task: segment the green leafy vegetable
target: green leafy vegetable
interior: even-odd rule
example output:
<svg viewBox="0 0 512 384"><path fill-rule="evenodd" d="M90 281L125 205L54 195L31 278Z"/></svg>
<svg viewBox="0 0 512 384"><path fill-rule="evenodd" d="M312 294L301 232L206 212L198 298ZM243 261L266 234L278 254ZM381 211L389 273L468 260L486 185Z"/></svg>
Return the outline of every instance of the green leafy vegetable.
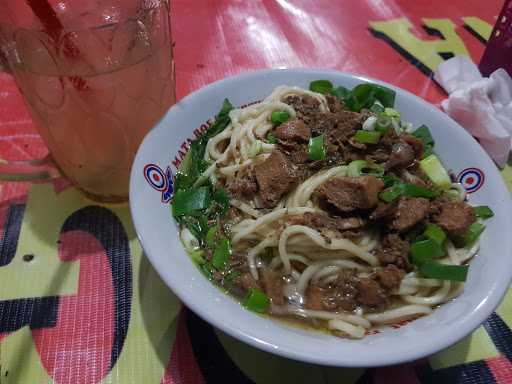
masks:
<svg viewBox="0 0 512 384"><path fill-rule="evenodd" d="M466 280L468 272L468 266L445 265L432 261L427 261L419 267L421 273L423 277L428 278L446 280L461 282L467 281Z"/></svg>
<svg viewBox="0 0 512 384"><path fill-rule="evenodd" d="M217 237L219 230L219 226L217 223L216 225L209 228L207 233L206 234L205 238L205 242L208 247L212 249L216 246L217 241Z"/></svg>
<svg viewBox="0 0 512 384"><path fill-rule="evenodd" d="M430 132L430 130L426 125L422 125L413 132L412 135L419 139L423 141L424 147L423 158L425 158L431 155L432 154L435 143L435 142Z"/></svg>
<svg viewBox="0 0 512 384"><path fill-rule="evenodd" d="M260 290L256 288L251 288L248 293L244 301L244 306L248 309L255 312L261 313L265 313L268 308L270 304L270 300L266 294Z"/></svg>
<svg viewBox="0 0 512 384"><path fill-rule="evenodd" d="M309 158L314 161L323 160L325 159L326 155L324 135L320 135L310 139L309 142L308 146Z"/></svg>
<svg viewBox="0 0 512 384"><path fill-rule="evenodd" d="M490 207L486 206L477 206L473 207L474 212L477 217L485 219L490 218L494 216L494 213Z"/></svg>
<svg viewBox="0 0 512 384"><path fill-rule="evenodd" d="M381 135L381 133L377 131L372 131L358 130L354 136L354 140L357 142L365 144L377 144L380 139Z"/></svg>
<svg viewBox="0 0 512 384"><path fill-rule="evenodd" d="M271 122L274 124L278 124L286 122L290 117L289 113L286 111L273 111L271 114Z"/></svg>
<svg viewBox="0 0 512 384"><path fill-rule="evenodd" d="M419 265L434 258L438 258L444 255L444 250L440 244L435 241L431 239L427 239L412 243L410 249L411 259L414 264Z"/></svg>
<svg viewBox="0 0 512 384"><path fill-rule="evenodd" d="M176 191L187 189L192 187L196 181L209 165L204 159L204 154L208 140L224 130L230 122L229 113L233 108L232 104L225 98L221 109L215 119L215 121L206 131L201 137L193 141L191 144L187 154L181 165L175 178L174 186Z"/></svg>
<svg viewBox="0 0 512 384"><path fill-rule="evenodd" d="M346 99L346 104L348 108L356 112L360 112L364 108L370 108L375 102L377 100L385 107L394 107L395 93L393 90L374 84L366 83L357 85Z"/></svg>
<svg viewBox="0 0 512 384"><path fill-rule="evenodd" d="M208 220L206 216L203 215L199 216L181 216L175 217L178 223L188 228L192 234L197 239L201 242L205 237L208 231Z"/></svg>
<svg viewBox="0 0 512 384"><path fill-rule="evenodd" d="M426 229L424 233L424 236L434 241L441 246L442 246L447 237L446 234L438 225L434 224L429 224Z"/></svg>
<svg viewBox="0 0 512 384"><path fill-rule="evenodd" d="M277 139L276 138L272 133L268 133L266 138L268 143L271 144L275 144L277 143Z"/></svg>
<svg viewBox="0 0 512 384"><path fill-rule="evenodd" d="M226 238L222 238L224 239L219 240L215 248L212 259L212 265L218 270L223 270L225 267L232 253L230 241Z"/></svg>
<svg viewBox="0 0 512 384"><path fill-rule="evenodd" d="M217 203L220 208L220 215L223 216L229 209L230 205L229 198L225 189L223 188L218 188L215 192L213 196L213 200Z"/></svg>
<svg viewBox="0 0 512 384"><path fill-rule="evenodd" d="M381 192L379 195L379 198L384 201L389 203L397 198L402 196L415 197L419 197L432 198L437 196L439 194L437 192L423 187L412 184L402 183L395 183L395 184Z"/></svg>
<svg viewBox="0 0 512 384"><path fill-rule="evenodd" d="M211 198L211 192L208 186L196 188L188 190L180 190L176 192L173 198L172 208L173 216L175 217L185 215L190 215L197 214L197 211L205 209L210 206Z"/></svg>
<svg viewBox="0 0 512 384"><path fill-rule="evenodd" d="M317 80L311 82L309 88L311 91L320 93L324 94L331 93L334 89L333 85L330 81L326 80Z"/></svg>
<svg viewBox="0 0 512 384"><path fill-rule="evenodd" d="M331 92L331 94L336 97L340 100L343 101L347 98L348 98L350 94L350 90L347 89L347 88L340 86L336 88L334 88Z"/></svg>

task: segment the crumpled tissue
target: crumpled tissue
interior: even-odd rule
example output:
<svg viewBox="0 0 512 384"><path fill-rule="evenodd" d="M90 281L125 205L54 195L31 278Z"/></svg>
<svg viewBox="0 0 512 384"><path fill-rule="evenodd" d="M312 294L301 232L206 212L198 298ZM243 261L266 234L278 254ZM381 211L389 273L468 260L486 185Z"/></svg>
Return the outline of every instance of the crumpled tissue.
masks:
<svg viewBox="0 0 512 384"><path fill-rule="evenodd" d="M493 160L501 167L506 164L512 144L512 79L506 71L501 68L492 73L489 78L484 78L480 73L477 67L471 60L464 56L456 56L440 64L434 74L434 78L449 94L449 98L443 101L441 105L445 112L455 120L477 139Z"/></svg>

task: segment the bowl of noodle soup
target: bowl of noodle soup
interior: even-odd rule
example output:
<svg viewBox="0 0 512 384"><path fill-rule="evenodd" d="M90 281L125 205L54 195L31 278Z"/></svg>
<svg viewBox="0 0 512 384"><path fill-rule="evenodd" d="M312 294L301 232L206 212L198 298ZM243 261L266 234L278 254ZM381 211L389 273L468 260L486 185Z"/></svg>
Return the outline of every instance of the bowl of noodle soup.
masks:
<svg viewBox="0 0 512 384"><path fill-rule="evenodd" d="M373 366L394 364L427 356L462 339L480 325L498 305L510 282L512 271L511 209L510 196L497 169L478 143L449 117L421 99L401 89L382 82L333 70L265 70L224 79L194 92L173 106L142 142L133 165L130 184L130 205L137 234L149 259L166 284L192 311L228 334L265 351L308 362L339 366Z"/></svg>

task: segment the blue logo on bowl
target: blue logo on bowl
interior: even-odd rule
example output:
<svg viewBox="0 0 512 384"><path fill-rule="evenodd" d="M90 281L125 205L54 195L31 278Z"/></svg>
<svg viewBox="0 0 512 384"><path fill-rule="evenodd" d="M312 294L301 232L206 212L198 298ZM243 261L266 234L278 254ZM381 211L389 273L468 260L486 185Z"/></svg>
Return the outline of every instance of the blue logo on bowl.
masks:
<svg viewBox="0 0 512 384"><path fill-rule="evenodd" d="M173 191L173 175L171 170L168 165L165 172L156 164L147 164L144 168L144 176L146 180L150 185L154 189L161 192L161 201L164 203L168 203L171 199Z"/></svg>
<svg viewBox="0 0 512 384"><path fill-rule="evenodd" d="M473 168L467 168L460 172L457 177L457 181L463 186L467 193L472 193L477 191L483 186L485 179L485 175L483 171L477 168L471 167Z"/></svg>

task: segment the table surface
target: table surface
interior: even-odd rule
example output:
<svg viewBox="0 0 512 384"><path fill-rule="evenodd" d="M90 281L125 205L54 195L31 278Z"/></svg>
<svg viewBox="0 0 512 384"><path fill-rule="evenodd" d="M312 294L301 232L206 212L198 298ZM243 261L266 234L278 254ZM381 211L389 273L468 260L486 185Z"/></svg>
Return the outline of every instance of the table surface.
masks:
<svg viewBox="0 0 512 384"><path fill-rule="evenodd" d="M0 383L252 383L487 383L512 383L512 293L508 295L494 314L469 337L434 356L405 365L364 370L322 367L292 361L256 350L218 331L185 309L152 269L137 240L127 207L99 205L86 200L75 190L62 182L50 184L2 183L0 189ZM437 105L447 96L431 79L432 72L441 61L457 54L467 55L478 63L502 3L498 0L337 0L172 0L172 29L175 46L177 93L179 98L208 83L230 75L261 68L294 67L322 67L362 74L384 80L406 89ZM18 160L42 157L47 149L36 132L13 80L7 74L0 74L0 158ZM502 173L508 185L512 186L512 169L507 166ZM24 254L35 255L31 263L15 263Z"/></svg>

